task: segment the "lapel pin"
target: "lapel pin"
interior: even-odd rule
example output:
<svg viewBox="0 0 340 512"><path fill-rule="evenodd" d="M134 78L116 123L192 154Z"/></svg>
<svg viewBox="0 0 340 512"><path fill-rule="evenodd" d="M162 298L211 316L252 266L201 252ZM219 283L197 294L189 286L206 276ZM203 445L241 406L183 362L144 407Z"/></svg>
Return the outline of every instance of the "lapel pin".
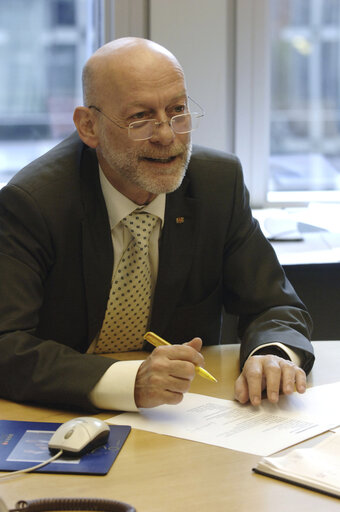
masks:
<svg viewBox="0 0 340 512"><path fill-rule="evenodd" d="M184 222L184 217L176 217L176 223L179 224L183 224Z"/></svg>

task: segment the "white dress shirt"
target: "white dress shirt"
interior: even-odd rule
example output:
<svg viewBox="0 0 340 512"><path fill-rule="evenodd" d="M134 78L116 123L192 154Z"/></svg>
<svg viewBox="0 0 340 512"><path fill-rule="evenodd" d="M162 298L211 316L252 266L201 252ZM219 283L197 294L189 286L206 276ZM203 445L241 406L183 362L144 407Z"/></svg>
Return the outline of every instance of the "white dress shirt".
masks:
<svg viewBox="0 0 340 512"><path fill-rule="evenodd" d="M128 411L138 411L134 398L135 379L139 368L143 361L119 361L112 364L98 382L90 393L90 400L97 407L101 409ZM115 274L118 264L131 239L131 235L120 221L126 216L136 209L137 205L115 189L108 181L100 168L100 181L109 217L114 255L114 262L113 275ZM159 253L158 248L159 240L164 222L164 218L166 195L161 193L150 204L145 206L143 210L156 215L160 219L150 237L150 255L152 290L153 294L158 272L158 259ZM289 358L298 365L302 362L299 353L280 343L269 343L263 346L276 345L286 352ZM87 353L95 353L96 338L89 348ZM262 347L258 347L249 355L254 355Z"/></svg>
<svg viewBox="0 0 340 512"><path fill-rule="evenodd" d="M120 361L113 364L105 373L90 393L90 399L95 406L102 409L133 411L137 410L134 399L134 390L136 374L142 361ZM100 168L100 181L109 217L114 255L113 277L114 276L119 262L132 237L127 228L120 221L135 210L138 206L112 186ZM150 204L145 206L142 210L160 217L150 237L150 256L152 291L152 298L158 272L158 245L162 227L164 223L165 199L165 194L159 194ZM88 353L95 353L96 338L88 349Z"/></svg>

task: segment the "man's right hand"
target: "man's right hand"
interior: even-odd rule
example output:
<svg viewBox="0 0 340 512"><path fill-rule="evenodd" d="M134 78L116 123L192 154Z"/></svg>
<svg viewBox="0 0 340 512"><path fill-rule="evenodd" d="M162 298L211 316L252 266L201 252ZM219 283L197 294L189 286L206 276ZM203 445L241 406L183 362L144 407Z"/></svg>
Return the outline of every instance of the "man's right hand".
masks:
<svg viewBox="0 0 340 512"><path fill-rule="evenodd" d="M182 401L184 393L188 391L192 380L195 376L195 366L204 366L204 359L200 351L202 347L202 340L199 338L194 338L189 342L182 345L173 345L156 347L151 354L141 365L137 373L135 384L135 402L138 407L149 408L164 404L177 404Z"/></svg>

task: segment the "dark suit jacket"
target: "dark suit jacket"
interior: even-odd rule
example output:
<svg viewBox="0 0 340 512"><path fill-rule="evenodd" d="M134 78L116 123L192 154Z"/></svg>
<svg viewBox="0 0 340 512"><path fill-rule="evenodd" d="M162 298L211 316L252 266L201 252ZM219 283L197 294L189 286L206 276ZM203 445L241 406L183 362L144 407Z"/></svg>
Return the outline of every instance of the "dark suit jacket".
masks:
<svg viewBox="0 0 340 512"><path fill-rule="evenodd" d="M0 395L13 400L30 400L93 409L88 399L88 393L112 363L110 358L84 354L100 328L104 317L110 286L113 261L113 250L107 213L100 186L96 154L74 134L49 152L23 169L0 192ZM263 236L256 221L252 218L240 165L236 158L216 151L199 148L194 150L186 177L177 191L167 195L164 227L160 243L159 270L150 329L174 343L187 341L196 336L201 336L205 345L219 344L222 306L227 312L240 316L239 335L242 340L240 358L241 366L254 347L267 342L278 341L303 350L305 354L304 366L307 372L313 364L313 352L309 340L311 324L308 314L286 278L270 245ZM184 217L184 223L176 222L177 217Z"/></svg>

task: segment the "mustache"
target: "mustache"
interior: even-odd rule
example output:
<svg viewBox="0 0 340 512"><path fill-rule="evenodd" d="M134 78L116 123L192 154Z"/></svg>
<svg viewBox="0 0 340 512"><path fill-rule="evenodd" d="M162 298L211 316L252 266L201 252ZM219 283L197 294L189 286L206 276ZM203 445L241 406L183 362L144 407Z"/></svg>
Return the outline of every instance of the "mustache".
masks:
<svg viewBox="0 0 340 512"><path fill-rule="evenodd" d="M176 157L181 155L185 153L189 150L189 147L185 145L177 145L179 146L172 147L171 150L165 151L160 151L158 147L157 151L150 148L146 150L142 150L138 151L138 157L141 159L145 158L160 159L167 159Z"/></svg>

